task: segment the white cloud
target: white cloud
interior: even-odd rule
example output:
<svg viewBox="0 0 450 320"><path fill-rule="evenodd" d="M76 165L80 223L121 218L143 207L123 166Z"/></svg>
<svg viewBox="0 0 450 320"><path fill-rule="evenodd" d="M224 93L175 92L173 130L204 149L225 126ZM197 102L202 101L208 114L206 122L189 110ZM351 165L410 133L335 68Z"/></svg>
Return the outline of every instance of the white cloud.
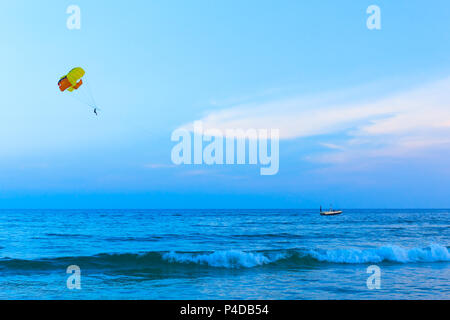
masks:
<svg viewBox="0 0 450 320"><path fill-rule="evenodd" d="M321 143L319 144L327 148L337 150L344 150L345 148L345 147L332 143Z"/></svg>
<svg viewBox="0 0 450 320"><path fill-rule="evenodd" d="M150 169L157 169L172 168L176 167L176 165L170 164L145 164L144 167Z"/></svg>
<svg viewBox="0 0 450 320"><path fill-rule="evenodd" d="M342 102L343 93L331 94L326 94L306 99L298 98L258 103L243 104L217 111L213 111L201 119L204 130L213 129L218 129L224 132L228 129L280 129L280 139L302 138L326 134L346 134L347 140L343 142L323 141L322 145L335 151L333 156L327 155L331 161L344 161L352 157L361 156L362 151L368 156L398 156L413 153L418 150L426 148L437 148L450 145L450 77L422 87L408 90L385 97L367 98L362 102ZM192 122L182 127L192 129ZM346 101L351 101L353 96L348 96Z"/></svg>

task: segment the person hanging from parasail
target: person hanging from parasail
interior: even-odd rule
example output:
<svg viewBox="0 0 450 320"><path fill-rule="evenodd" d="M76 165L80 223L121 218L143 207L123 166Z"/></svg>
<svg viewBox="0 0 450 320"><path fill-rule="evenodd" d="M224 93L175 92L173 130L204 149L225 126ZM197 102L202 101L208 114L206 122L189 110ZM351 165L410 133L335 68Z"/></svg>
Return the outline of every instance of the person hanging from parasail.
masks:
<svg viewBox="0 0 450 320"><path fill-rule="evenodd" d="M58 86L61 92L67 91L72 93L74 90L78 90L83 84L82 78L84 77L85 73L84 69L80 67L76 67L69 71L69 73L60 78L58 82ZM98 115L97 111L100 110L96 105L93 97L91 92L90 102L82 101L84 103L88 105L94 109L95 115Z"/></svg>

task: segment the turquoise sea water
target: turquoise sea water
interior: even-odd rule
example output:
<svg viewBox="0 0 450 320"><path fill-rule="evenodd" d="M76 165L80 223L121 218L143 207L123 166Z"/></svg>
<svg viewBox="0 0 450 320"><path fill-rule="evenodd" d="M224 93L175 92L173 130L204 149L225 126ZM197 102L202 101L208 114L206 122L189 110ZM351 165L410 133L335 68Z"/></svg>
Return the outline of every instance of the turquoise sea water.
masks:
<svg viewBox="0 0 450 320"><path fill-rule="evenodd" d="M0 299L450 299L450 210L387 210L347 210L340 216L324 217L319 215L317 210L0 210ZM66 268L71 265L78 265L81 271L81 290L68 290ZM380 267L380 289L368 289L367 279L372 275L366 271L371 264Z"/></svg>

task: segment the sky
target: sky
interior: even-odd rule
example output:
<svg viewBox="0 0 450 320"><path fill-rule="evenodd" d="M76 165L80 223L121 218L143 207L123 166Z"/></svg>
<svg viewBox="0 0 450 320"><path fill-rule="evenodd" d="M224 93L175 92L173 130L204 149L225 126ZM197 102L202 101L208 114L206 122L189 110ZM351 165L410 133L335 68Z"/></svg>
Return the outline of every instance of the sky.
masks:
<svg viewBox="0 0 450 320"><path fill-rule="evenodd" d="M0 80L0 208L316 208L321 205L348 208L449 208L450 200L450 4L447 0L423 1L348 0L297 1L234 0L156 1L19 1L4 1L0 6L0 61L2 73ZM208 128L256 128L279 129L279 171L275 176L261 176L259 165L173 165L171 158L173 132L200 120ZM91 108L58 89L57 81L77 65L87 70L85 79L101 111L96 118ZM81 29L67 29L67 7L77 4L81 11ZM380 7L381 30L368 30L366 23L370 15L366 11L371 4Z"/></svg>

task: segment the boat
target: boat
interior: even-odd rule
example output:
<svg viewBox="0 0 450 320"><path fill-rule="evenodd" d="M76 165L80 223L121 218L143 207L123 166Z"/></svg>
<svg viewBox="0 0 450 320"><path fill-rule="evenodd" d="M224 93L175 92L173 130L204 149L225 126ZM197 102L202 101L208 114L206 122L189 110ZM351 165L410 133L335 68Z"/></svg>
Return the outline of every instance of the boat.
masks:
<svg viewBox="0 0 450 320"><path fill-rule="evenodd" d="M320 215L326 216L339 215L343 213L343 211L341 210L333 210L331 207L329 211L322 211L322 207L320 207Z"/></svg>

